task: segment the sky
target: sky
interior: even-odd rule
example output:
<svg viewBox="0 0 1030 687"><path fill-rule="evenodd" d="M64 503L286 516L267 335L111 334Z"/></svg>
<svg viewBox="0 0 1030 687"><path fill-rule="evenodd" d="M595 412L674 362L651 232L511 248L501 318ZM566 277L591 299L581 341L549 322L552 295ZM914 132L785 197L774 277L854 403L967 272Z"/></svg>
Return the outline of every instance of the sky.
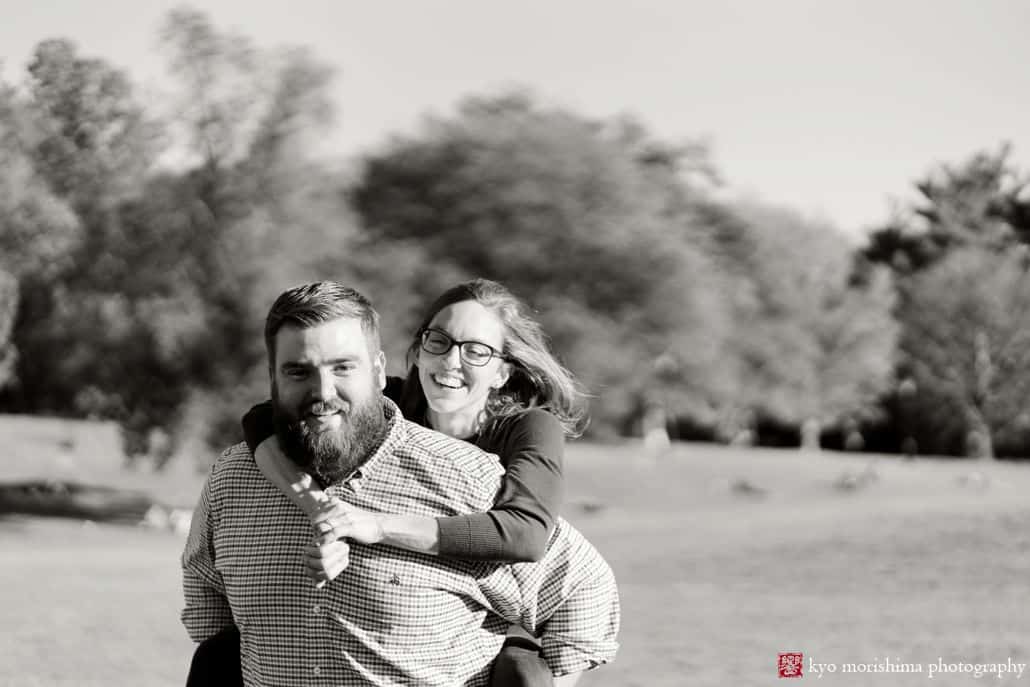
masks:
<svg viewBox="0 0 1030 687"><path fill-rule="evenodd" d="M1025 0L725 0L634 1L482 0L292 0L282 4L211 0L190 5L207 13L217 26L249 36L260 46L306 45L338 71L333 89L340 116L326 149L350 156L372 148L392 133L413 132L425 112L446 115L462 97L512 86L527 87L546 103L567 107L593 118L632 113L662 140L707 140L730 193L791 206L857 237L889 216L891 204L911 199L912 182L938 163L961 161L978 150L1012 142L1016 165L1030 172L1030 3ZM85 55L102 57L128 71L148 97L158 97L165 74L157 34L162 19L176 3L163 0L49 0L45 3L0 0L0 55L8 81L18 81L36 43L48 37L71 37Z"/></svg>

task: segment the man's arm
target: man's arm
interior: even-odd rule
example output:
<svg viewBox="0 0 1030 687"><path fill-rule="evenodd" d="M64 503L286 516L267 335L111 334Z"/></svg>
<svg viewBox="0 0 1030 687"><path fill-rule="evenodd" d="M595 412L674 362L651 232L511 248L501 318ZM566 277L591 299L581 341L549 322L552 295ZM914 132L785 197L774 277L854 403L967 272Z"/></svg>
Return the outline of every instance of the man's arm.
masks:
<svg viewBox="0 0 1030 687"><path fill-rule="evenodd" d="M538 563L504 566L481 581L481 587L494 610L511 622L517 623L541 639L544 657L554 676L571 676L613 660L618 648L616 639L620 622L620 607L614 575L607 563L587 540L564 520L560 519L544 558Z"/></svg>
<svg viewBox="0 0 1030 687"><path fill-rule="evenodd" d="M214 552L212 539L215 516L212 505L212 482L218 467L217 463L205 484L191 522L191 528L182 557L183 577L183 587L185 606L181 614L181 619L190 637L195 641L200 642L233 624L232 614L226 598L222 579L214 564Z"/></svg>

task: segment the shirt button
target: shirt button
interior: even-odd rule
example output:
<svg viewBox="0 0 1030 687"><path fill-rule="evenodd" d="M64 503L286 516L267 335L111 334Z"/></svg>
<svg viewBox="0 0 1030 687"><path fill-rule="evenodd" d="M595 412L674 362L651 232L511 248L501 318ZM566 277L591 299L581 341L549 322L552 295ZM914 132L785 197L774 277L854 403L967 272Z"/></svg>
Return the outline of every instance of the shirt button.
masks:
<svg viewBox="0 0 1030 687"><path fill-rule="evenodd" d="M321 670L319 666L315 666L312 670L313 674L317 676L321 674Z"/></svg>
<svg viewBox="0 0 1030 687"><path fill-rule="evenodd" d="M315 615L317 615L321 614L322 610L320 606L319 605L315 605L312 610Z"/></svg>

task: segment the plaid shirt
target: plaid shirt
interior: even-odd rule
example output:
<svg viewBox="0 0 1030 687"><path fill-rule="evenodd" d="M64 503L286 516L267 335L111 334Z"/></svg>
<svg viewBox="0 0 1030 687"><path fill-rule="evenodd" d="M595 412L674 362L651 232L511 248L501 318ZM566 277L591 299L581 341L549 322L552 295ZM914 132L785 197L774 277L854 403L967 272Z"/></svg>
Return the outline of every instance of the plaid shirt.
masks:
<svg viewBox="0 0 1030 687"><path fill-rule="evenodd" d="M185 606L181 618L191 637L199 642L234 622L240 628L243 675L247 685L487 685L491 664L504 640L508 624L516 623L541 636L544 656L555 675L581 671L612 660L618 647L619 605L613 573L595 549L569 523L559 520L543 561L515 565L437 558L383 545L352 545L348 569L320 590L303 571L302 550L315 538L308 518L263 476L244 443L227 449L214 466L201 495L183 557ZM496 457L475 447L404 420L391 402L387 402L389 434L367 463L343 483L327 488L328 493L367 511L443 516L489 510L504 473Z"/></svg>

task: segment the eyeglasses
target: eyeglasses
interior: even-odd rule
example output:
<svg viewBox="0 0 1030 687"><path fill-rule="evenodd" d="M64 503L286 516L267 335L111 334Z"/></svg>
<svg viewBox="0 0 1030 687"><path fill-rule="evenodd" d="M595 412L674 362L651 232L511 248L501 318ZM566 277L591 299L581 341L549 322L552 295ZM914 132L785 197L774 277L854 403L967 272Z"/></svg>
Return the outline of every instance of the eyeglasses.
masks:
<svg viewBox="0 0 1030 687"><path fill-rule="evenodd" d="M457 341L443 331L429 328L422 331L420 337L420 344L423 351L433 355L446 355L453 347L458 346L461 360L466 363L473 366L485 366L493 357L504 358L501 352L484 343L476 341Z"/></svg>

